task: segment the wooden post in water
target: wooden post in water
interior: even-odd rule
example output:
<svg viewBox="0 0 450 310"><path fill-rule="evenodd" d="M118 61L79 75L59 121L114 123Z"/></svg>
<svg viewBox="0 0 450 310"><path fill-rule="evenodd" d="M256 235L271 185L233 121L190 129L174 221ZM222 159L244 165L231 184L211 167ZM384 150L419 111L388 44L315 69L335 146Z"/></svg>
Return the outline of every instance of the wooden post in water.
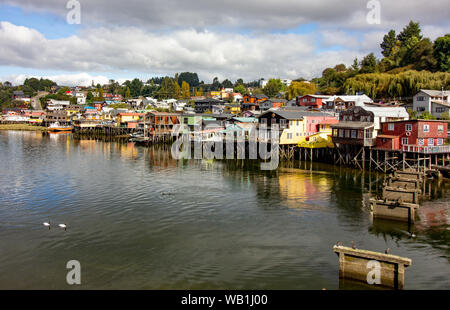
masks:
<svg viewBox="0 0 450 310"><path fill-rule="evenodd" d="M397 289L404 289L404 278L405 268L410 266L412 264L412 260L404 257L348 247L335 245L332 250L339 255L339 277L343 279L350 279L358 281L367 285L371 285Z"/></svg>

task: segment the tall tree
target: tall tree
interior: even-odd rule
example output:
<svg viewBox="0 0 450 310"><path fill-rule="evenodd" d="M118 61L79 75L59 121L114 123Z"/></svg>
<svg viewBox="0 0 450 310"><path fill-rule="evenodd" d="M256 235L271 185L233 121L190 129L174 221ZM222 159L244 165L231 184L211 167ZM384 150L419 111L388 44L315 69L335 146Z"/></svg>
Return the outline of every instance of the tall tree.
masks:
<svg viewBox="0 0 450 310"><path fill-rule="evenodd" d="M361 67L360 72L363 73L372 73L376 72L377 66L377 62L376 58L373 53L371 53L366 56L365 56L361 62Z"/></svg>
<svg viewBox="0 0 450 310"><path fill-rule="evenodd" d="M411 48L414 44L414 42L419 42L422 38L421 32L420 25L418 22L416 23L411 20L408 25L404 27L402 31L398 34L397 38L401 43L404 46L408 46L406 47Z"/></svg>
<svg viewBox="0 0 450 310"><path fill-rule="evenodd" d="M130 90L131 96L135 98L135 97L139 97L141 94L141 90L143 86L143 82L139 79L138 78L134 78L131 82L129 86Z"/></svg>
<svg viewBox="0 0 450 310"><path fill-rule="evenodd" d="M281 81L280 79L269 79L269 80L266 85L263 89L264 94L268 96L269 97L273 97L276 95L283 89L284 85Z"/></svg>
<svg viewBox="0 0 450 310"><path fill-rule="evenodd" d="M437 66L438 70L445 72L450 72L450 34L446 34L445 36L437 38L434 43L433 52L434 57L437 61Z"/></svg>
<svg viewBox="0 0 450 310"><path fill-rule="evenodd" d="M178 83L178 79L176 78L174 79L173 80L173 90L174 88L173 94L173 98L176 99L180 99L181 97L181 89L179 84Z"/></svg>
<svg viewBox="0 0 450 310"><path fill-rule="evenodd" d="M380 45L380 48L381 46L383 56L387 57L391 56L394 48L397 41L396 33L395 30L390 30L388 34L387 34L383 37L383 41Z"/></svg>
<svg viewBox="0 0 450 310"><path fill-rule="evenodd" d="M182 95L184 99L189 99L190 97L190 85L185 81L183 81L182 84Z"/></svg>

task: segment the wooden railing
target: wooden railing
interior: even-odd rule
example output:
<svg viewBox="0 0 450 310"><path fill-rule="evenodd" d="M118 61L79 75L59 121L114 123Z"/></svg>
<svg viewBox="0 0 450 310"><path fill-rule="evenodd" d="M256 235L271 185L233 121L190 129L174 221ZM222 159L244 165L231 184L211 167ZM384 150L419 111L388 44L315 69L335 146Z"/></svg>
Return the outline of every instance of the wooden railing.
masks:
<svg viewBox="0 0 450 310"><path fill-rule="evenodd" d="M406 152L421 153L428 154L449 153L450 153L450 145L434 146L427 146L407 145L403 145L403 151Z"/></svg>

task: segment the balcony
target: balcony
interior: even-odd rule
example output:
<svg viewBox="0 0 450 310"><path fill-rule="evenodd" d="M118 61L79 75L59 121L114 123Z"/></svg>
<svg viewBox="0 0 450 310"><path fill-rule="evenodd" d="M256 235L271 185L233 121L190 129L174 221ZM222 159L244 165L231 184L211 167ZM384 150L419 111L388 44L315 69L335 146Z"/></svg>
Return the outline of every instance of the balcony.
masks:
<svg viewBox="0 0 450 310"><path fill-rule="evenodd" d="M450 153L450 145L434 146L427 146L407 145L403 145L402 151L407 152L417 153L428 154L437 154Z"/></svg>

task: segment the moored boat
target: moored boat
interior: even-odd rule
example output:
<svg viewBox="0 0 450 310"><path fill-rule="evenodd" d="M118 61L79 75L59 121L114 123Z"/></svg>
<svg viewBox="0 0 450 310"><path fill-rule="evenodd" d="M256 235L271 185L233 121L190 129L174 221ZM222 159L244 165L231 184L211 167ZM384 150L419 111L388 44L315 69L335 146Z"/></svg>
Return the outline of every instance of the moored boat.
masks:
<svg viewBox="0 0 450 310"><path fill-rule="evenodd" d="M51 132L65 132L72 131L72 127L70 126L66 126L62 125L58 122L53 122L55 123L50 124L49 128L48 126L48 131Z"/></svg>

